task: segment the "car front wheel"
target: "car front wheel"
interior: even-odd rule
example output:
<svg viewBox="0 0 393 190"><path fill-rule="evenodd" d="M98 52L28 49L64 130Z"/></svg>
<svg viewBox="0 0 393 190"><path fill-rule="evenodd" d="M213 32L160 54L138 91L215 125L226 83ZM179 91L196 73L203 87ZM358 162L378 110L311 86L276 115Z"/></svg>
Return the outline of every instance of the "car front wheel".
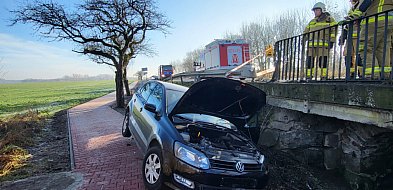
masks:
<svg viewBox="0 0 393 190"><path fill-rule="evenodd" d="M130 137L131 135L131 133L129 127L129 121L130 113L129 115L129 110L127 107L126 111L125 116L123 120L122 131L122 136L125 137Z"/></svg>
<svg viewBox="0 0 393 190"><path fill-rule="evenodd" d="M161 189L162 183L162 165L163 161L162 158L162 154L160 148L156 146L150 148L145 156L143 163L143 176L145 187L150 190L156 190Z"/></svg>

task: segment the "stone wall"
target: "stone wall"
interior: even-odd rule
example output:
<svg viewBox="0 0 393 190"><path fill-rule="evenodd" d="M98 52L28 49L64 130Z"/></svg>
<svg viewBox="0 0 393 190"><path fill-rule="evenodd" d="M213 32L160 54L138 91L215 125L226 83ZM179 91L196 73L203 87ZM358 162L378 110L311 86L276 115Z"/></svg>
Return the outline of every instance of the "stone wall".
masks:
<svg viewBox="0 0 393 190"><path fill-rule="evenodd" d="M339 119L307 114L301 112L266 106L256 118L261 129L258 145L268 148L278 149L289 153L296 159L304 163L321 168L329 170L336 170L341 173L350 184L353 189L371 189L389 187L393 187L393 130L381 128L375 126L352 122L344 121Z"/></svg>

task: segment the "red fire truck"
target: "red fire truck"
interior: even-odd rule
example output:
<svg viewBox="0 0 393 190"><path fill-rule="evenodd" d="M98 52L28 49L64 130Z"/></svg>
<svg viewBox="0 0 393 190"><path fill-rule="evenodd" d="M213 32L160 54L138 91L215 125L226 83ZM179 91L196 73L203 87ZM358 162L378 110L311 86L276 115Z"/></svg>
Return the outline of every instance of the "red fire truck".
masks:
<svg viewBox="0 0 393 190"><path fill-rule="evenodd" d="M173 74L173 69L172 65L160 65L158 71L158 76L160 80L162 80L166 78L171 77Z"/></svg>
<svg viewBox="0 0 393 190"><path fill-rule="evenodd" d="M236 68L242 64L250 60L249 44L243 39L231 40L217 39L205 46L204 52L200 54L199 62L196 66L196 71L213 72L222 72L226 73ZM239 68L235 71L230 73L229 77L242 79L245 78L253 78L256 76L254 67L251 63L250 64L246 64Z"/></svg>

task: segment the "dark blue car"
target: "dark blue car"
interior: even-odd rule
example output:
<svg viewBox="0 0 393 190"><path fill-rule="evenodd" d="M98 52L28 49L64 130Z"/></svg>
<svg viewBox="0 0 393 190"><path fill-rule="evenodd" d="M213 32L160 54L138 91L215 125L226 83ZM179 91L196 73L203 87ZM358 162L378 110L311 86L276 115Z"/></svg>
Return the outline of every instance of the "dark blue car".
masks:
<svg viewBox="0 0 393 190"><path fill-rule="evenodd" d="M170 188L193 189L261 189L266 185L268 178L268 171L264 163L265 157L257 149L250 137L249 127L247 123L251 118L266 102L266 96L264 92L257 88L239 81L222 78L214 78L205 80L195 84L189 88L159 81L149 81L141 86L133 96L127 108L125 120L122 131L123 136L128 137L133 136L137 144L144 154L142 174L145 185L148 189L160 189L164 184Z"/></svg>

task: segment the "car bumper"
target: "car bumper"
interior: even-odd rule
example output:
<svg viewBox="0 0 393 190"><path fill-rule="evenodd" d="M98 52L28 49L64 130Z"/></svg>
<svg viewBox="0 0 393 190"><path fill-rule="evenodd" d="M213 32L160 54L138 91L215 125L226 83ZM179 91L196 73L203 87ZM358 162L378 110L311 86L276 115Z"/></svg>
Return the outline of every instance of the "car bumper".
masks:
<svg viewBox="0 0 393 190"><path fill-rule="evenodd" d="M262 189L266 186L268 179L268 170L247 172L241 172L217 169L200 170L189 165L175 158L177 160L176 165L172 171L169 181L174 185L179 188L183 189L188 186L185 184L193 184L190 189L251 189ZM176 181L175 177L179 178Z"/></svg>

